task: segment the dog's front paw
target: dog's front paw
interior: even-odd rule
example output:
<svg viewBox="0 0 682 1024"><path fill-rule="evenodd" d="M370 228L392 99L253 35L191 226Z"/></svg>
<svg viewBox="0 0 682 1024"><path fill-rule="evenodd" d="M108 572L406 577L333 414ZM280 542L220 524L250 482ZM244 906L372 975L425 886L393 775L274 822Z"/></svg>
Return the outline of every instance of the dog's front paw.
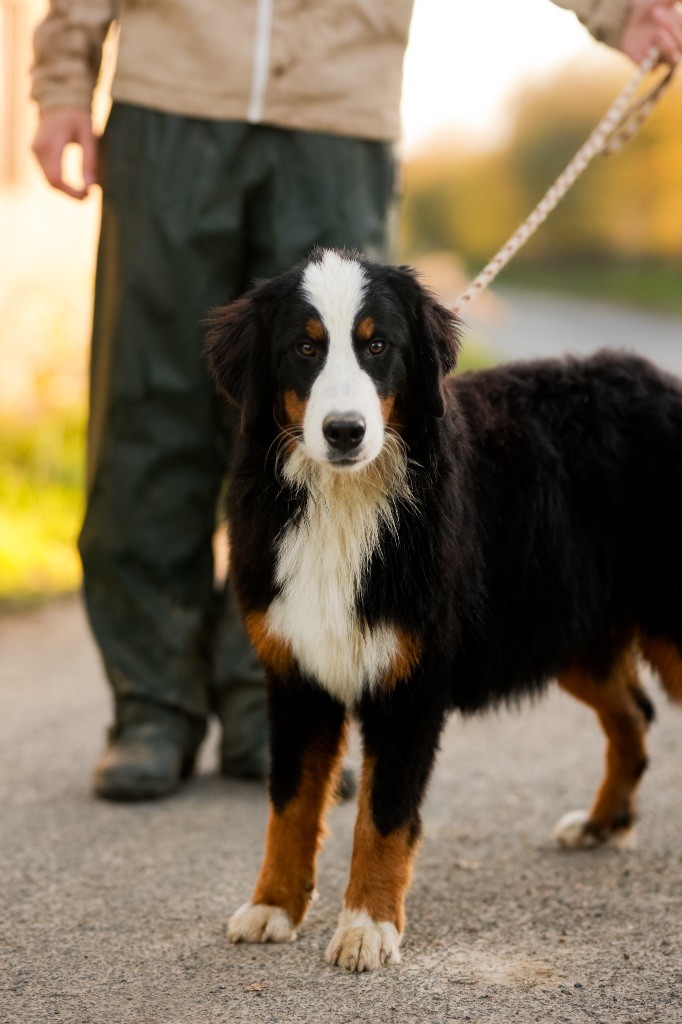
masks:
<svg viewBox="0 0 682 1024"><path fill-rule="evenodd" d="M399 964L401 959L399 950L400 936L395 926L388 922L376 922L363 911L346 910L341 912L337 929L326 951L325 958L328 963L337 964L352 972L362 972L378 969L381 965Z"/></svg>
<svg viewBox="0 0 682 1024"><path fill-rule="evenodd" d="M582 810L577 810L564 814L553 830L553 838L561 847L573 849L586 849L607 843L622 849L628 849L634 845L635 837L634 828L623 826L610 829L600 828L590 817L589 812Z"/></svg>
<svg viewBox="0 0 682 1024"><path fill-rule="evenodd" d="M231 942L258 942L262 943L271 942L281 943L293 941L296 937L297 933L289 914L282 908L269 905L246 903L233 914L228 923L228 937Z"/></svg>

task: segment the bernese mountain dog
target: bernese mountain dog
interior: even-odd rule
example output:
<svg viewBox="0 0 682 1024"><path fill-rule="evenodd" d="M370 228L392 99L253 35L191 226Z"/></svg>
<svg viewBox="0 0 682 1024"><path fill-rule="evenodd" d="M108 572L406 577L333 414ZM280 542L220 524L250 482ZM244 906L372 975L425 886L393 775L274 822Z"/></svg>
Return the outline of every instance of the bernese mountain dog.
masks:
<svg viewBox="0 0 682 1024"><path fill-rule="evenodd" d="M594 709L607 737L606 773L590 811L573 811L558 821L557 842L578 849L625 838L635 822L635 793L646 764L645 733L653 711L638 678L641 657L654 667L671 697L682 701L682 385L640 357L603 351L590 358L534 361L452 376L458 348L458 319L422 287L411 268L380 265L348 251L316 250L306 262L213 312L206 352L218 389L241 410L241 428L228 498L233 582L245 626L267 672L271 738L270 814L263 862L252 899L233 914L227 930L232 942L293 941L313 896L325 808L333 791L349 718L360 723L363 758L349 885L326 960L357 972L399 962L405 898L420 833L420 808L447 714L454 709L465 715L542 691L552 681Z"/></svg>

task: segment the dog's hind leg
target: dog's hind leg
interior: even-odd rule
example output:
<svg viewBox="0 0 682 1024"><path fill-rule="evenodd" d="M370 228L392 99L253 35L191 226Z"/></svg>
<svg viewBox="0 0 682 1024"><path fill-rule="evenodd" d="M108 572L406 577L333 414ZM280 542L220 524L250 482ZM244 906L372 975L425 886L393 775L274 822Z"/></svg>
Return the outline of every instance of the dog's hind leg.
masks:
<svg viewBox="0 0 682 1024"><path fill-rule="evenodd" d="M269 683L269 704L271 727L271 760L270 807L265 854L252 899L233 914L228 925L228 936L231 942L283 942L292 941L314 895L317 853L324 834L324 812L335 790L345 739L345 708L320 689L295 678Z"/></svg>
<svg viewBox="0 0 682 1024"><path fill-rule="evenodd" d="M649 722L653 717L653 708L639 682L634 652L629 649L621 655L605 678L600 678L582 668L576 668L561 675L557 681L563 689L592 708L596 713L607 737L605 774L591 810L569 812L560 819L554 831L554 837L563 847L584 848L610 841L623 846L631 836L635 817L635 792L647 764L645 734Z"/></svg>
<svg viewBox="0 0 682 1024"><path fill-rule="evenodd" d="M672 642L652 637L641 637L640 644L643 656L647 660L659 677L670 698L677 702L682 702L682 649Z"/></svg>

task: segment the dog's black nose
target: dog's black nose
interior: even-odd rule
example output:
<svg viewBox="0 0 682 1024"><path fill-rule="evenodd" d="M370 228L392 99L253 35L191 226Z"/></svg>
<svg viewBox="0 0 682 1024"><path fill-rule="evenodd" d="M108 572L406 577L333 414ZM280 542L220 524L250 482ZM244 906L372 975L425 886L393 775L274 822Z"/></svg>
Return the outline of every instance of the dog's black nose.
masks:
<svg viewBox="0 0 682 1024"><path fill-rule="evenodd" d="M365 435L366 428L365 419L357 414L342 416L333 414L325 418L323 425L323 433L329 445L336 450L342 453L347 453L358 447Z"/></svg>

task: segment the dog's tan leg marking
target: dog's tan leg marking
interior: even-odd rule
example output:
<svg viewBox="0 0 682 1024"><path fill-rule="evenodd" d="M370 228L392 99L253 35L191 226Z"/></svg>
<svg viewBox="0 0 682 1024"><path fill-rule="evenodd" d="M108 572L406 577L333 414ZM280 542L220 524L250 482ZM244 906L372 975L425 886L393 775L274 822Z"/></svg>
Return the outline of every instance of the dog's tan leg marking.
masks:
<svg viewBox="0 0 682 1024"><path fill-rule="evenodd" d="M335 745L321 742L306 752L297 794L279 811L271 804L267 833L265 855L251 903L245 905L232 916L228 925L228 935L231 941L276 942L292 941L314 895L316 876L316 856L325 833L324 812L336 788L345 735L344 729Z"/></svg>
<svg viewBox="0 0 682 1024"><path fill-rule="evenodd" d="M630 838L635 815L635 791L647 763L645 736L647 725L646 717L635 696L640 688L633 652L623 654L607 679L599 680L579 668L559 677L560 686L575 697L590 706L596 713L607 737L606 758L606 772L590 812L571 812L563 817L556 826L554 836L561 845L578 848L589 847L612 839L619 845L625 845Z"/></svg>
<svg viewBox="0 0 682 1024"><path fill-rule="evenodd" d="M642 637L640 641L640 646L645 659L649 662L658 675L670 698L676 701L682 701L682 652L676 645L671 642L654 638Z"/></svg>
<svg viewBox="0 0 682 1024"><path fill-rule="evenodd" d="M418 838L406 825L384 836L379 832L374 822L371 807L373 764L371 758L365 758L359 795L350 878L337 929L326 952L327 961L357 972L376 969L383 964L400 963L399 943L404 926L404 899L411 880L412 866Z"/></svg>

